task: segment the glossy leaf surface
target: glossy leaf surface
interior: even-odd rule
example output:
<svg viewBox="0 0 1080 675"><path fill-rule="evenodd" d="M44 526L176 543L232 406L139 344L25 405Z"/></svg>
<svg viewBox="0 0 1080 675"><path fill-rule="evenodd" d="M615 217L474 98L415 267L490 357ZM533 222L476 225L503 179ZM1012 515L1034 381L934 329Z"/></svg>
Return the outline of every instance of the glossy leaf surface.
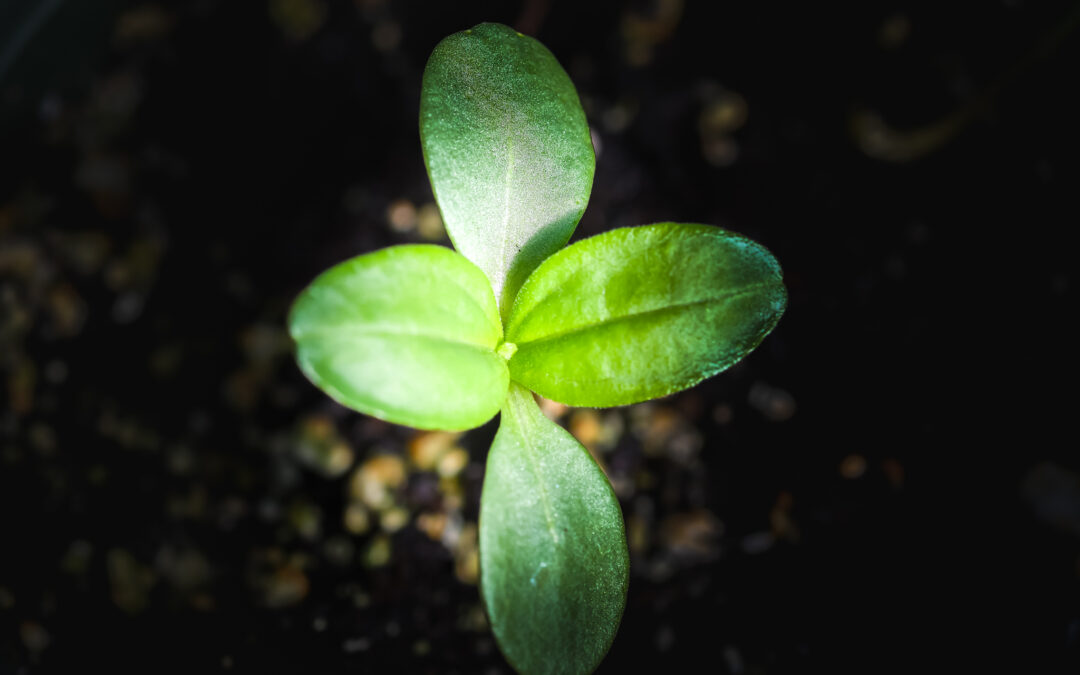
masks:
<svg viewBox="0 0 1080 675"><path fill-rule="evenodd" d="M546 397L570 405L603 407L628 404L663 396L688 387L733 365L756 347L775 326L787 303L779 264L765 248L741 236L711 226L667 223L614 230L579 242L550 257L527 281L517 298L507 324L506 339L518 348L510 362L511 378Z"/></svg>
<svg viewBox="0 0 1080 675"><path fill-rule="evenodd" d="M481 503L479 537L482 593L495 636L507 660L521 673L586 673L594 669L610 647L623 612L628 581L628 557L622 515L609 482L585 448L566 431L543 415L530 392L513 383L488 458Z"/></svg>
<svg viewBox="0 0 1080 675"><path fill-rule="evenodd" d="M542 44L503 25L487 23L447 37L435 47L424 72L420 108L420 131L426 167L448 232L457 249L487 273L505 314L515 293L534 268L568 241L586 206L591 191L595 162L588 125L572 82L552 54Z"/></svg>
<svg viewBox="0 0 1080 675"><path fill-rule="evenodd" d="M290 332L296 343L298 364L309 379L341 404L394 423L429 429L460 430L482 425L499 410L508 388L507 362L494 352L501 338L501 325L489 283L481 271L461 255L443 246L408 245L388 248L343 262L318 277L296 300L289 317Z"/></svg>

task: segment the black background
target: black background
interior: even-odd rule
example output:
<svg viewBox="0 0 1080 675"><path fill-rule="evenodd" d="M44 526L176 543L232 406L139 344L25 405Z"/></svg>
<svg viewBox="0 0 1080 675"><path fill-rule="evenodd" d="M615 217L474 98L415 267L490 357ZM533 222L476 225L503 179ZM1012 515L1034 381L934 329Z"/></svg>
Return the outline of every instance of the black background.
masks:
<svg viewBox="0 0 1080 675"><path fill-rule="evenodd" d="M384 567L311 565L307 596L286 608L266 608L253 598L251 551L269 546L318 550L319 543L285 540L253 514L266 499L287 501L260 440L331 404L280 354L253 379L254 405L232 405L227 382L250 364L238 337L252 326L281 326L291 298L322 269L353 255L417 238L387 227L385 211L393 200L431 201L416 129L420 76L437 40L485 20L516 25L548 46L572 76L601 144L592 199L574 239L616 227L668 220L719 224L763 242L784 266L791 302L778 328L744 364L674 399L684 408L726 406L733 421L693 418L704 441L693 500L724 525L709 556L681 564L663 579L633 571L623 626L600 672L924 672L1005 663L1028 672L1075 672L1080 660L1080 464L1074 432L1075 264L1070 234L1077 224L1077 10L1068 3L861 3L852 7L696 2L312 2L290 4L326 10L310 30L295 34L269 3L209 1L153 5L162 24L132 35L123 29L147 4L62 2L33 27L34 2L12 2L0 12L0 56L14 54L0 80L0 270L0 372L5 378L0 471L0 673L69 672L91 666L146 672L509 672L485 633L461 631L455 617L478 602L476 588L455 579L449 553L408 526L393 536L393 560ZM211 608L195 608L160 580L135 614L116 606L105 551L121 548L148 565L168 545L196 548L209 563ZM118 284L65 258L64 236L90 230L105 238L109 253L150 269ZM702 112L725 90L746 101L747 121L723 139L738 155L710 163L699 127ZM241 504L239 521L177 521L165 502L200 485L211 505ZM302 470L288 488L333 515L343 507L343 483ZM769 528L779 498L799 531L756 553L744 542ZM782 421L769 420L752 402L763 383L790 396L798 408ZM467 437L472 463L466 481L474 515L490 424ZM156 439L137 451L101 429L108 415L128 420ZM56 287L75 294L83 317L68 331L49 308ZM75 539L90 544L89 563L78 576L60 569ZM173 441L191 446L195 468L179 478L168 466ZM370 588L370 604L359 609L339 595L348 583ZM857 123L876 113L895 133L882 141ZM854 454L866 464L853 478L840 469ZM333 410L341 429L355 428L357 415ZM19 400L27 372L36 373L28 402ZM27 268L9 261L26 248L35 251ZM401 445L408 432L391 428L384 443ZM172 355L180 366L156 370L149 364ZM47 365L60 361L67 376L49 378ZM361 637L362 652L341 648ZM617 452L636 456L630 439Z"/></svg>

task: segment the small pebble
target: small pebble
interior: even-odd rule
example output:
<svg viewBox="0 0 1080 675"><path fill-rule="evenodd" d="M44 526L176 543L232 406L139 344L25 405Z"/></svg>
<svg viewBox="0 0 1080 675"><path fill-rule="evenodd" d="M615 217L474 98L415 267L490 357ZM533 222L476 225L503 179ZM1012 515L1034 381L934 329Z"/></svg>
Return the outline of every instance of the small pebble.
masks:
<svg viewBox="0 0 1080 675"><path fill-rule="evenodd" d="M38 653L44 650L48 646L51 641L50 635L42 625L35 621L25 621L20 624L19 632L21 640L28 651L32 653Z"/></svg>
<svg viewBox="0 0 1080 675"><path fill-rule="evenodd" d="M409 442L408 447L408 456L413 467L422 471L429 471L434 469L439 460L457 441L463 435L459 433L434 431L432 432L417 432Z"/></svg>
<svg viewBox="0 0 1080 675"><path fill-rule="evenodd" d="M310 583L307 576L297 563L291 562L280 567L261 582L262 602L269 608L282 608L296 605L306 597L310 589Z"/></svg>
<svg viewBox="0 0 1080 675"><path fill-rule="evenodd" d="M786 391L777 387L773 387L762 382L756 382L751 388L748 395L748 403L768 420L774 422L783 422L788 420L796 413L796 403L794 397Z"/></svg>
<svg viewBox="0 0 1080 675"><path fill-rule="evenodd" d="M446 452L439 460L437 468L437 472L441 477L446 478L457 476L468 464L469 456L467 451L459 447L455 447Z"/></svg>
<svg viewBox="0 0 1080 675"><path fill-rule="evenodd" d="M398 531L407 525L410 518L410 514L406 509L396 506L383 511L380 516L380 526L382 530L388 533L393 533Z"/></svg>
<svg viewBox="0 0 1080 675"><path fill-rule="evenodd" d="M369 544L363 555L363 561L365 565L370 568L376 568L384 566L388 563L391 557L391 545L389 537L384 534L377 534Z"/></svg>
<svg viewBox="0 0 1080 675"><path fill-rule="evenodd" d="M375 511L389 507L393 501L394 493L406 480L406 471L404 463L399 456L383 454L369 458L354 472L350 484L351 496Z"/></svg>
<svg viewBox="0 0 1080 675"><path fill-rule="evenodd" d="M440 241L446 239L446 234L443 222L438 208L433 202L428 202L421 206L417 214L417 231L421 238L427 241Z"/></svg>
<svg viewBox="0 0 1080 675"><path fill-rule="evenodd" d="M455 567L454 566L455 575L463 584L477 585L479 574L479 561L477 545L477 529L475 524L469 523L463 528L454 551Z"/></svg>
<svg viewBox="0 0 1080 675"><path fill-rule="evenodd" d="M441 541L447 525L448 517L442 513L422 513L417 518L416 525L418 529L426 534L431 539L435 541Z"/></svg>
<svg viewBox="0 0 1080 675"><path fill-rule="evenodd" d="M392 229L400 233L408 233L414 231L417 225L418 215L415 207L409 200L403 199L398 199L388 205L386 212L386 219Z"/></svg>
<svg viewBox="0 0 1080 675"><path fill-rule="evenodd" d="M344 514L344 523L345 527L351 534L358 535L366 533L371 527L369 511L362 504L356 503L351 503L346 508Z"/></svg>
<svg viewBox="0 0 1080 675"><path fill-rule="evenodd" d="M853 453L845 457L841 462L839 466L839 473L846 479L852 480L860 478L865 474L867 467L867 463L865 458L857 453Z"/></svg>

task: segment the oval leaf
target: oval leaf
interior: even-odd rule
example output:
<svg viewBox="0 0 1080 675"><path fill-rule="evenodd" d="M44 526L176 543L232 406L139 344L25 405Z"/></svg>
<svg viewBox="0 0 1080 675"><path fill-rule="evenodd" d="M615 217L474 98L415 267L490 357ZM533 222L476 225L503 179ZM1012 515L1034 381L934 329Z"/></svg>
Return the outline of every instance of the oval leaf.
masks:
<svg viewBox="0 0 1080 675"><path fill-rule="evenodd" d="M551 53L542 44L503 25L487 23L447 37L435 47L423 75L420 114L420 131L426 167L448 232L457 249L486 272L505 314L515 293L534 268L568 241L586 206L592 184L595 162L588 125L572 82Z"/></svg>
<svg viewBox="0 0 1080 675"><path fill-rule="evenodd" d="M603 407L628 404L663 396L689 387L733 365L753 350L777 323L787 303L780 265L764 247L737 235L712 226L668 223L618 229L578 242L547 260L526 282L516 300L507 325L507 341L518 348L510 361L510 377L548 398L570 405Z"/></svg>
<svg viewBox="0 0 1080 675"><path fill-rule="evenodd" d="M508 388L506 361L495 353L502 331L492 291L482 271L449 248L429 245L394 246L348 260L323 273L298 297L290 313L289 328L297 347L297 360L305 375L334 399L351 408L391 422L427 429L460 430L479 426L496 414Z"/></svg>
<svg viewBox="0 0 1080 675"><path fill-rule="evenodd" d="M481 502L479 536L482 593L493 630L504 656L522 674L591 672L610 648L624 609L629 563L622 514L609 482L586 449L567 432L543 415L530 392L512 384L488 458Z"/></svg>

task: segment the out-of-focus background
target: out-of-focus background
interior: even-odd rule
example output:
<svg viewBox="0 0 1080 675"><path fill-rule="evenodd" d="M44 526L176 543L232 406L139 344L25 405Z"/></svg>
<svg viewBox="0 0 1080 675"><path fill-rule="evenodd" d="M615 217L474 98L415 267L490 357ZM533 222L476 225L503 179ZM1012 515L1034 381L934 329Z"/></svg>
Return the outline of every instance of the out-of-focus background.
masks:
<svg viewBox="0 0 1080 675"><path fill-rule="evenodd" d="M448 243L425 174L417 131L420 78L428 55L440 38L484 20L508 23L546 43L573 78L592 127L598 160L593 196L575 239L616 227L668 220L719 224L765 243L785 267L791 305L777 329L746 361L694 390L621 410L544 408L586 444L606 469L624 510L632 559L629 599L621 631L600 672L764 673L969 671L990 661L1032 672L1076 672L1080 665L1080 465L1076 437L1076 263L1070 235L1077 225L1079 9L1068 2L859 3L847 8L661 0L635 2L308 0L149 2L138 0L4 0L0 16L0 674L83 671L187 673L508 673L486 625L477 589L476 521L485 454L496 424L463 434L418 433L342 409L306 382L295 366L283 321L291 300L318 272L348 257L400 242Z"/></svg>

